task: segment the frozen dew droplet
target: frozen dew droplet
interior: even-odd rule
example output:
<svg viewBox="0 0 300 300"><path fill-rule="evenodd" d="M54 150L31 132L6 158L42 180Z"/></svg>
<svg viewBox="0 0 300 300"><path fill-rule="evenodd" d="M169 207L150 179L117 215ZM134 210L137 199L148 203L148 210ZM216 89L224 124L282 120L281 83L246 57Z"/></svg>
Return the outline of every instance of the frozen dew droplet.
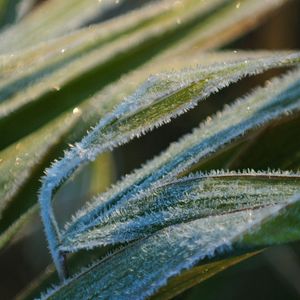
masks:
<svg viewBox="0 0 300 300"><path fill-rule="evenodd" d="M62 50L61 48L61 53L64 53L65 51L64 47Z"/></svg>
<svg viewBox="0 0 300 300"><path fill-rule="evenodd" d="M72 112L74 114L80 114L81 112L81 110L77 107L75 107Z"/></svg>
<svg viewBox="0 0 300 300"><path fill-rule="evenodd" d="M16 165L20 165L19 164L21 160L19 157L16 157L15 162Z"/></svg>
<svg viewBox="0 0 300 300"><path fill-rule="evenodd" d="M53 88L54 90L59 91L60 91L60 86L56 85L54 85Z"/></svg>

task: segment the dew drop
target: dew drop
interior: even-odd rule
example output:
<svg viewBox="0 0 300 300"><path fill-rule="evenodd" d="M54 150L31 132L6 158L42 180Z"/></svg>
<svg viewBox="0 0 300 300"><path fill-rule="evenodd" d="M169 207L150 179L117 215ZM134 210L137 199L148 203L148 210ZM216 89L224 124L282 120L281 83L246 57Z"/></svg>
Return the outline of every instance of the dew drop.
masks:
<svg viewBox="0 0 300 300"><path fill-rule="evenodd" d="M80 114L81 112L81 110L77 107L75 107L72 112L74 114Z"/></svg>
<svg viewBox="0 0 300 300"><path fill-rule="evenodd" d="M16 165L19 165L21 160L19 157L16 157L15 162Z"/></svg>
<svg viewBox="0 0 300 300"><path fill-rule="evenodd" d="M57 91L60 91L60 86L56 85L55 84L52 88Z"/></svg>
<svg viewBox="0 0 300 300"><path fill-rule="evenodd" d="M241 4L239 1L236 5L236 8L239 9Z"/></svg>

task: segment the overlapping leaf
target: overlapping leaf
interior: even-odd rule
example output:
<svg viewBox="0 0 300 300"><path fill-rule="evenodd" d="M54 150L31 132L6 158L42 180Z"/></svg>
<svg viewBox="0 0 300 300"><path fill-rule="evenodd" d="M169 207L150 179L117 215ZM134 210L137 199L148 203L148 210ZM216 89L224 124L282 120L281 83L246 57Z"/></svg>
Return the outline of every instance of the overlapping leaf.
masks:
<svg viewBox="0 0 300 300"><path fill-rule="evenodd" d="M128 196L142 189L147 189L153 184L163 179L171 178L183 172L185 172L200 160L205 158L239 137L243 136L247 132L259 126L277 119L285 115L291 111L299 111L299 82L300 74L298 70L281 80L276 79L270 86L259 89L252 95L234 105L212 119L210 118L205 125L201 126L192 133L184 138L179 142L171 145L169 149L160 156L149 162L141 169L128 176L105 195L100 196L98 200L91 203L87 210L77 215L83 217L74 221L75 230L80 228L84 228L85 223L92 225L91 220L96 219L100 215L103 208L100 204L104 202L107 205L113 204L121 199L126 200ZM88 211L91 213L84 217ZM272 93L270 93L270 87L272 87Z"/></svg>
<svg viewBox="0 0 300 300"><path fill-rule="evenodd" d="M280 80L274 80L268 87L260 89L246 99L237 103L218 116L211 120L178 143L173 145L162 155L126 179L79 214L69 226L63 236L64 242L68 236L75 238L64 250L76 250L76 237L80 240L81 236L92 238L82 243L82 247L91 247L104 241L105 231L97 230L97 225L107 222L111 213L116 215L119 220L128 221L121 206L129 205L133 195L139 191L156 186L155 182L172 178L186 170L199 161L218 150L228 143L243 135L250 130L294 111L299 111L300 105L299 100L299 70ZM141 217L133 218L128 223L124 222L115 227L112 223L105 228L113 235L107 237L106 242L114 243L109 238L114 237L113 233L122 232L122 226L126 227L127 237L136 238L143 235L135 225L148 226L145 222L139 223L139 220L144 221ZM220 219L219 215L208 217L211 222L216 223L215 217ZM153 213L153 209L149 212L145 209L144 219ZM159 217L156 221L156 226L162 226L164 217L159 224ZM266 215L272 210L265 209ZM214 235L212 228L209 234ZM229 226L236 226L235 222ZM118 208L122 209L119 215ZM243 214L241 211L235 214ZM270 86L272 91L270 96ZM99 238L97 242L97 232ZM155 227L150 230L155 230Z"/></svg>
<svg viewBox="0 0 300 300"><path fill-rule="evenodd" d="M243 32L258 24L260 19L253 20L252 15L264 15L281 5L285 1L271 1L266 4L259 1L244 1L237 12L235 1L218 0L206 2L188 0L180 3L167 1L156 3L108 22L76 32L64 37L37 46L33 44L52 36L61 35L66 28L59 25L62 19L61 17L53 19L50 24L46 19L39 21L45 10L50 11L50 7L55 8L48 17L59 13L66 6L71 5L73 1L63 2L49 1L41 6L18 25L12 28L3 35L1 45L3 52L8 49L10 54L1 56L0 93L1 102L0 107L0 131L4 133L1 137L1 149L13 144L10 149L34 139L34 159L30 162L22 156L32 157L30 150L23 153L19 147L13 151L15 155L6 156L8 149L1 152L0 157L6 166L1 174L3 191L5 192L3 203L25 202L26 195L19 196L21 189L26 189L30 183L35 187L42 167L47 165L52 153L63 147L65 141L72 142L81 135L71 133L75 125L77 129L82 127L81 133L90 126L99 115L88 112L80 106L77 111L82 111L82 119L68 113L40 129L38 133L25 137L67 109L72 109L102 87L115 79L127 70L122 63L134 62L130 68L138 65L172 45L172 54L163 55L163 61L172 61L173 53L187 52L177 42L184 37L184 44L188 47L188 41L193 40L193 50L216 46L228 41L242 32L230 30L240 22L252 19L249 24L243 27ZM63 137L58 130L51 140L51 147L43 143L43 134L58 121L70 124L63 131ZM90 7L102 8L110 3L98 4L79 1L68 13L68 21L80 9L91 12ZM22 209L17 205L14 213L0 226L2 231L24 212L22 203ZM78 26L92 16L84 13L77 15L72 24ZM17 178L10 180L16 161L19 171L21 165L24 167ZM155 71L161 71L164 64L159 57L151 64L162 66ZM27 45L34 46L31 50L18 50ZM25 211L33 203L31 194L29 199ZM158 49L151 47L151 42L163 46ZM117 70L110 78L108 70ZM29 35L25 34L28 30L39 34ZM102 67L95 73L95 65ZM134 57L138 57L142 61L136 62ZM132 53L127 57L123 57L125 53ZM94 101L92 107L100 105ZM101 116L108 110L102 109ZM179 54L175 61L182 59ZM17 37L22 35L22 43ZM66 17L63 13L63 19L66 23ZM99 74L105 74L105 78L102 78ZM9 173L3 171L11 168ZM208 31L208 26L214 30ZM165 64L165 69L171 68ZM149 73L149 68L143 71ZM28 167L23 163L28 161ZM23 125L19 126L22 119ZM92 114L94 118L88 118Z"/></svg>
<svg viewBox="0 0 300 300"><path fill-rule="evenodd" d="M80 137L97 119L111 108L118 99L119 91L126 91L128 85L120 82L108 92L104 90L94 99L90 99L90 93L102 88L88 77L86 81L93 90L88 89L81 79L79 85L75 83L67 89L66 93L60 94L60 84L73 80L75 73L85 78L85 68L95 68L95 58L100 55L100 61L105 62L107 54L115 51L118 60L120 49L117 45L128 45L128 36L124 37L127 42L121 43L116 40L123 35L140 31L136 38L143 36L143 40L149 34L148 39L154 38L151 34L160 26L163 30L160 34L178 26L174 20L178 14L187 19L191 16L191 4L187 5L187 10L180 10L169 3L160 3L148 9L142 9L121 18L117 23L109 22L102 27L85 30L31 50L12 55L1 57L1 83L2 87L1 94L2 101L1 108L2 119L0 121L1 132L10 132L2 136L0 143L2 148L15 141L11 147L1 152L0 156L3 168L1 168L1 185L3 189L2 207L5 211L5 216L0 225L1 233L34 203L34 195L37 184L37 179L41 174L41 169L45 167L53 155L67 143L71 143ZM73 113L66 113L29 136L19 140L18 139L50 120L69 106L73 110L75 103L69 103L79 95L81 100L88 98L83 104L75 108ZM215 1L208 4L195 3L197 8L194 12L202 14L216 5L221 1ZM56 130L51 139L47 139L47 135L55 126L59 129L60 123L65 125L64 129ZM31 104L50 90L50 94L37 106ZM103 45L114 42L107 51L103 51ZM145 72L149 72L149 68L140 71L139 76L145 77ZM23 190L31 189L32 193L27 197ZM30 148L23 152L24 145L31 143ZM89 57L89 53L98 48L98 52ZM84 90L84 94L76 91L77 86ZM19 126L20 120L27 126ZM108 84L107 72L103 72L106 78ZM139 83L135 75L135 84ZM111 98L105 101L109 93ZM55 105L57 101L61 102L59 106ZM15 174L18 169L18 176L11 176ZM161 68L166 64L159 63ZM72 97L70 97L70 89L72 89ZM21 205L14 204L22 201ZM133 81L132 76L127 79ZM48 143L44 143L46 137ZM6 172L8 168L10 172Z"/></svg>
<svg viewBox="0 0 300 300"><path fill-rule="evenodd" d="M171 226L159 231L145 239L140 240L117 252L96 264L45 295L42 299L59 299L87 297L94 299L116 298L121 297L125 299L144 299L152 295L163 286L167 284L167 280L177 275L184 270L192 268L204 259L233 253L237 251L261 248L274 243L289 242L300 238L299 223L299 207L300 199L298 194L281 204L270 207L259 208L252 210L243 210L222 215L213 216ZM294 227L290 227L291 217ZM171 290L167 297L173 296Z"/></svg>
<svg viewBox="0 0 300 300"><path fill-rule="evenodd" d="M173 46L171 52L166 53L167 56L179 52L186 54L186 50L177 45L184 45L189 49L199 49L216 47L232 39L242 32L231 29L237 27L238 23L251 19L250 25L241 27L243 31L248 30L259 21L258 17L253 22L253 15L258 16L278 7L283 1L273 0L267 3L256 0L245 0L237 11L235 1L216 0L212 1L198 1L186 0L181 6L163 3L158 3L150 9L146 7L102 25L83 30L20 54L1 56L2 69L0 114L2 118L0 122L0 129L4 131L10 130L11 134L3 137L0 144L4 147L32 131L65 110L78 104L110 82L118 79L120 75L138 66L152 57ZM15 128L16 121L21 119L28 124L20 128ZM33 118L38 110L41 118ZM182 24L176 24L179 18ZM192 40L192 45L187 43ZM192 39L189 34L196 39Z"/></svg>
<svg viewBox="0 0 300 300"><path fill-rule="evenodd" d="M279 204L300 190L300 176L291 174L257 173L247 173L243 174L216 172L217 173L195 175L141 192L137 196L132 195L127 201L114 205L98 218L97 224L89 230L78 231L62 236L63 243L60 248L64 252L76 251L82 248L88 249L97 246L127 242L147 236L165 227L175 224L222 214L229 214L240 211L272 206Z"/></svg>
<svg viewBox="0 0 300 300"><path fill-rule="evenodd" d="M124 267L128 253L138 262L138 247L144 243L149 259L161 250L161 261L151 266L141 259L142 270L124 273L116 266L116 273L107 277L107 265L99 272L97 265L95 277L104 277L101 287L98 280L92 282L89 270L78 278L74 278L52 295L65 298L67 291L72 298L84 296L84 287L77 284L82 280L91 283L90 297L106 297L106 285L116 284L115 297L145 297L152 294L172 276L218 250L231 244L240 249L256 247L291 241L299 238L297 230L289 231L289 219L298 222L297 204L287 203L286 198L297 190L296 175L273 174L264 188L258 184L262 174L256 174L244 185L247 180L240 174L234 182L227 178L226 187L243 186L246 191L241 200L230 190L227 195L234 199L232 207L220 205L219 194L205 194L217 200L210 203L199 201L205 189L219 184L222 190L225 174L210 175L170 182L180 175L188 173L206 158L261 125L272 125L273 121L283 117L289 122L288 114L299 112L299 71L271 85L272 91L260 90L240 104L236 104L221 115L208 122L192 134L173 146L168 151L127 178L79 212L62 233L57 227L50 203L52 192L80 166L97 155L146 132L191 108L211 93L244 76L279 66L289 66L299 62L299 55L279 54L268 60L267 54L249 54L250 58L234 55L236 61L212 66L205 71L198 68L154 76L131 97L117 107L112 114L105 116L83 141L66 153L66 159L56 163L50 170L41 195L45 205L43 213L52 253L57 266L61 266L61 251L75 251L79 249L134 240L145 236L146 238L111 256L106 260ZM45 2L32 14L2 35L0 51L18 51L1 57L0 92L0 130L5 133L0 142L2 148L9 147L0 153L1 185L0 217L4 215L0 223L0 232L7 230L0 237L0 248L24 221L27 215L17 219L26 210L30 215L36 208L31 201L19 205L16 214L13 208L22 192L34 183L41 170L66 141L74 141L98 118L112 109L122 99L109 92L111 98L101 102L109 89L101 91L96 101L87 98L124 74L165 50L153 63L163 65L162 61L176 57L178 53L188 53L189 59L194 50L214 47L255 26L265 14L280 6L285 0L260 1L256 0L233 1L225 0L203 1L168 1L158 2L116 20L69 35L37 46L41 41L56 37L90 22L99 12L95 7L111 6L112 2L108 1L101 5L85 1L52 1ZM256 244L252 243L253 232L244 235L247 226L258 226ZM266 237L277 224L284 232L279 236L272 236L267 242ZM210 242L201 249L204 241L195 231L207 225L204 235ZM260 229L261 219L275 218L275 225L267 222L264 231ZM149 240L154 241L166 237L151 253ZM251 193L250 184L256 184L261 197ZM178 248L166 254L170 245L181 241ZM118 92L127 84L119 82L114 90ZM178 261L173 264L167 254L178 256ZM20 118L31 126L18 126ZM160 265L165 277L155 271ZM176 232L169 241L168 230ZM288 180L288 185L280 185L280 180ZM226 241L222 244L219 237L224 234ZM282 217L276 218L279 206ZM233 111L241 116L229 117ZM182 236L184 231L191 234L187 237ZM295 207L293 216L289 206ZM213 228L211 221L221 228ZM33 131L45 124L37 133ZM262 200L267 194L269 202ZM58 171L66 166L65 173ZM45 10L51 12L44 18ZM23 51L29 46L34 48ZM94 104L98 109L93 112ZM133 278L134 284L128 284ZM66 125L63 129L60 122ZM189 207L195 204L194 210Z"/></svg>
<svg viewBox="0 0 300 300"><path fill-rule="evenodd" d="M192 107L200 100L212 92L227 85L231 81L236 80L245 74L254 73L272 66L289 64L298 61L298 54L284 58L280 58L278 62L272 58L270 62L265 58L260 60L238 61L231 64L219 65L210 68L206 71L198 68L179 73L163 74L159 79L153 78L117 107L113 113L103 118L97 126L79 143L67 153L63 159L55 163L49 170L44 180L39 199L42 207L42 215L52 254L58 270L61 264L57 247L61 239L51 207L51 200L53 192L76 168L88 160L92 160L100 153L108 150L154 127ZM237 123L235 128L231 122L227 133L220 140L222 144L218 144L219 129L210 130L211 140L204 151L211 151L242 134L246 131L266 121L284 114L292 109L296 110L300 107L296 97L291 104L290 93L286 93L268 107L264 108L261 103L251 103L251 112L247 111L246 115L240 113L238 117L244 117L239 121L244 121L243 126ZM160 178L164 174L175 175L173 170L182 171L188 166L187 162L191 152L186 151L187 158L179 157L180 162L184 161L182 168L180 164L174 167L174 160L171 169L166 163L162 170L156 170L158 175L155 181L155 173L149 180L151 184ZM92 226L101 212L101 207L92 212L92 216L88 215L75 226L85 230L86 226ZM291 86L291 93L298 93L298 87ZM188 163L196 162L197 152L193 154L194 160ZM297 74L291 79L297 82ZM257 110L255 115L254 104L258 105ZM233 119L227 116L226 123ZM287 78L287 84L292 84ZM139 175L134 177L139 181ZM146 186L139 186L140 190ZM131 189L130 194L135 191ZM254 101L258 99L254 96ZM157 164L152 164L158 168ZM249 119L245 118L248 114Z"/></svg>

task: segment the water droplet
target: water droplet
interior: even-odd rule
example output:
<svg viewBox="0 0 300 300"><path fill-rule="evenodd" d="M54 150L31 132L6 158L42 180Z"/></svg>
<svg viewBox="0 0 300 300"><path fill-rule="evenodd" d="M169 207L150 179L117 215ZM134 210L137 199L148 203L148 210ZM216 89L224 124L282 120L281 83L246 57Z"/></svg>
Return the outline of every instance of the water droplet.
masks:
<svg viewBox="0 0 300 300"><path fill-rule="evenodd" d="M239 52L236 50L234 50L233 53L236 54Z"/></svg>
<svg viewBox="0 0 300 300"><path fill-rule="evenodd" d="M64 47L62 50L61 48L61 53L64 53L65 51Z"/></svg>
<svg viewBox="0 0 300 300"><path fill-rule="evenodd" d="M72 114L81 114L81 110L77 107L75 107L72 112L74 113Z"/></svg>
<svg viewBox="0 0 300 300"><path fill-rule="evenodd" d="M15 162L16 165L20 165L19 164L21 160L19 157L16 157Z"/></svg>
<svg viewBox="0 0 300 300"><path fill-rule="evenodd" d="M54 90L59 91L60 91L60 86L56 85L54 85L53 88Z"/></svg>
<svg viewBox="0 0 300 300"><path fill-rule="evenodd" d="M236 8L239 9L241 4L239 1L236 5Z"/></svg>

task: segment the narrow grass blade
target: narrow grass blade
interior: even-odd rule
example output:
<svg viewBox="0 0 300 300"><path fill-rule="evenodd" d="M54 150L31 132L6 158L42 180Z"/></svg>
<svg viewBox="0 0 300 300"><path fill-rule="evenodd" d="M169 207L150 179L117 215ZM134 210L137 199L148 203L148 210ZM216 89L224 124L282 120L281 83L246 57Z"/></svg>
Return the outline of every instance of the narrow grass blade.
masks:
<svg viewBox="0 0 300 300"><path fill-rule="evenodd" d="M55 0L51 0L41 4L25 18L14 26L9 28L1 34L0 39L1 43L0 52L11 52L12 48L14 51L33 46L42 41L46 41L62 35L84 26L97 17L101 16L108 10L118 7L123 2L122 0L117 2L105 0L101 1L97 1L67 0L63 1ZM13 0L8 2L21 2L19 1Z"/></svg>
<svg viewBox="0 0 300 300"><path fill-rule="evenodd" d="M238 60L229 64L217 64L206 69L199 67L176 73L162 74L157 77L152 77L131 96L123 102L110 114L103 118L95 128L79 143L66 153L63 159L57 162L48 170L42 184L39 198L42 217L52 256L58 269L61 264L57 248L60 238L60 234L55 219L51 205L54 190L76 170L81 164L94 159L98 155L113 148L162 124L192 108L202 99L244 76L258 73L277 66L288 66L300 62L299 54L290 54L252 60ZM277 104L278 108L277 114L282 113L291 107L283 107ZM263 115L262 120L255 120L259 124L266 119L271 119L269 115ZM252 118L246 126L254 126ZM292 107L296 107L293 102Z"/></svg>
<svg viewBox="0 0 300 300"><path fill-rule="evenodd" d="M59 248L62 252L74 252L80 249L89 249L97 246L127 242L145 237L165 227L193 220L217 215L230 214L239 211L254 209L276 205L290 197L300 189L300 175L270 173L246 173L242 174L221 172L193 175L186 178L147 190L131 197L127 202L114 205L99 217L97 224L87 230L79 230L69 233L65 232L61 239L62 243Z"/></svg>
<svg viewBox="0 0 300 300"><path fill-rule="evenodd" d="M73 278L44 295L41 299L63 299L67 297L78 299L87 296L92 299L104 299L108 297L117 298L121 296L125 299L145 299L156 293L162 286L166 285L168 280L177 276L186 269L191 269L199 264L204 260L216 259L225 255L234 255L237 250L240 254L241 249L247 250L260 248L265 246L265 240L269 241L268 245L272 245L273 237L282 236L280 243L288 242L300 239L299 222L299 209L295 210L295 204L298 208L300 199L298 195L286 200L283 204L271 207L236 212L199 219L186 223L171 226L159 231L145 239L140 240L112 254L105 259L95 264ZM272 228L271 222L281 225L281 231L266 231L267 224ZM289 231L290 227L287 221L293 219L293 224L297 224L294 231ZM251 235L253 240L247 237L252 228L257 230ZM253 244L257 236L264 237L257 240L257 243ZM279 235L284 231L289 234ZM271 234L266 237L266 233Z"/></svg>
<svg viewBox="0 0 300 300"><path fill-rule="evenodd" d="M186 49L176 48L176 44L185 44L189 50L188 40L178 43L192 31L194 36L204 39L194 49L212 48L231 40L238 35L252 28L252 26L239 26L235 22L250 20L251 25L258 24L262 19L258 18L253 19L253 15L265 14L279 7L284 1L273 0L266 2L247 0L241 6L244 12L242 21L236 13L237 20L229 12L237 12L235 1L216 0L212 1L203 1L185 0L183 6L173 5L169 2L157 3L149 9L146 7L102 25L86 29L25 52L18 53L1 57L3 64L1 68L2 78L0 97L2 101L0 108L0 130L6 131L10 130L11 134L4 137L0 142L2 148L31 132L65 110L77 105L91 95L98 91L110 82L159 54L162 59L159 63L166 58L179 53L186 58ZM15 128L16 120L23 119L26 126ZM209 31L211 35L207 36L207 24L214 24L215 31ZM164 55L163 52L171 47L172 51ZM241 31L231 30L238 27L244 29ZM36 111L39 111L40 118L36 118ZM217 25L222 19L222 26ZM176 23L179 18L182 24ZM22 93L18 92L22 87ZM57 102L61 104L58 108Z"/></svg>
<svg viewBox="0 0 300 300"><path fill-rule="evenodd" d="M269 86L258 89L244 99L239 101L214 117L209 119L191 134L187 135L178 142L173 144L164 152L156 158L150 161L140 169L127 176L110 190L92 201L75 216L71 223L66 226L66 230L75 232L78 230L84 230L94 226L99 218L110 206L120 202L125 202L134 194L180 175L188 173L191 168L221 150L227 145L244 136L258 127L265 124L269 124L292 112L299 112L300 108L300 88L299 84L300 76L300 71L298 70L280 79L274 79Z"/></svg>

